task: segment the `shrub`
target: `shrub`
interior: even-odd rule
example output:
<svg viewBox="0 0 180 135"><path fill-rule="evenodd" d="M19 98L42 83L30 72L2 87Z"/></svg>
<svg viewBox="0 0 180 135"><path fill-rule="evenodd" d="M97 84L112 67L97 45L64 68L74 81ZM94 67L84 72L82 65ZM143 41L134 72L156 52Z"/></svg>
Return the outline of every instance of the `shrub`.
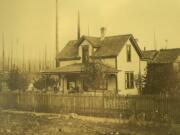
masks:
<svg viewBox="0 0 180 135"><path fill-rule="evenodd" d="M20 70L16 69L14 69L10 71L7 81L8 88L11 90L21 90L25 91L23 90L27 89L29 83L28 76L26 73L20 72Z"/></svg>
<svg viewBox="0 0 180 135"><path fill-rule="evenodd" d="M37 80L35 81L33 85L34 85L34 87L40 90L50 87L52 87L57 83L54 78L53 78L49 76L42 76Z"/></svg>
<svg viewBox="0 0 180 135"><path fill-rule="evenodd" d="M170 64L148 64L147 68L147 72L146 76L144 80L145 86L142 90L142 94L146 95L151 94L157 95L164 94L175 95L179 94L180 84L179 79L180 81L180 77L178 73L174 70L172 65Z"/></svg>

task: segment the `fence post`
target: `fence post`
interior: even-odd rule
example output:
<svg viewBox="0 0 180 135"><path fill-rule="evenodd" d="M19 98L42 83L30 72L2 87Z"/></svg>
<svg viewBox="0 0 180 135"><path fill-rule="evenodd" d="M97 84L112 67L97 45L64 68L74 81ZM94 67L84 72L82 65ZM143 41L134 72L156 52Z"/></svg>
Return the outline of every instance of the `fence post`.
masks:
<svg viewBox="0 0 180 135"><path fill-rule="evenodd" d="M18 108L20 108L20 93L18 92L17 96L18 102L17 100L18 104Z"/></svg>
<svg viewBox="0 0 180 135"><path fill-rule="evenodd" d="M32 93L33 97L32 95L33 99L33 112L35 112L35 95L36 94Z"/></svg>
<svg viewBox="0 0 180 135"><path fill-rule="evenodd" d="M76 104L75 100L76 96L73 96L73 112L76 113L76 108L75 110Z"/></svg>

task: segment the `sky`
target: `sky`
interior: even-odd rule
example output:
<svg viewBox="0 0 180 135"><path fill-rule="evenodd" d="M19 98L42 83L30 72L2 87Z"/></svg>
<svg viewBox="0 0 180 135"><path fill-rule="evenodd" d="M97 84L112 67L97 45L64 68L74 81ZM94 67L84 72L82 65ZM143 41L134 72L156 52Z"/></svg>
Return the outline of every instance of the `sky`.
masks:
<svg viewBox="0 0 180 135"><path fill-rule="evenodd" d="M106 36L126 34L132 33L138 40L139 46L142 48L146 47L146 49L154 49L154 44L155 42L158 48L175 48L180 47L180 0L59 0L59 21L59 38L58 36L59 44L59 49L61 50L69 40L76 39L77 37L77 12L80 11L81 35L88 35L88 26L89 28L89 36L100 36L100 27L107 27ZM55 0L0 0L0 50L2 50L2 35L4 35L6 53L6 57L9 55L10 49L13 45L13 55L20 59L22 58L23 46L25 51L25 59L34 59L43 58L44 49L46 44L48 53L47 55L48 59L53 59L55 56ZM169 41L166 44L165 40Z"/></svg>

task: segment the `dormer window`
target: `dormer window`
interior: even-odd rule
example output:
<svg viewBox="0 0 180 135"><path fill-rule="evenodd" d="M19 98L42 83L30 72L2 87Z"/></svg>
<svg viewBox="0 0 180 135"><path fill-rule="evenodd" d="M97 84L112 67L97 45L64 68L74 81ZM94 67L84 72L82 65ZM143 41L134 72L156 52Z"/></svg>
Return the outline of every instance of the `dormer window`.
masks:
<svg viewBox="0 0 180 135"><path fill-rule="evenodd" d="M131 62L131 45L127 45L127 62Z"/></svg>
<svg viewBox="0 0 180 135"><path fill-rule="evenodd" d="M89 59L89 46L85 45L87 46L82 46L82 63L88 63Z"/></svg>

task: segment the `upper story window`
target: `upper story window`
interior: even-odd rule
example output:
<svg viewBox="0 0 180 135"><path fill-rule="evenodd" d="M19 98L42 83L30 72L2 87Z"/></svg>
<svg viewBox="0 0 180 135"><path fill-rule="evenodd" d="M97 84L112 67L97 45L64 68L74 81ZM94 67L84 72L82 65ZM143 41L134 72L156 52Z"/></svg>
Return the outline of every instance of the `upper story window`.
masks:
<svg viewBox="0 0 180 135"><path fill-rule="evenodd" d="M125 88L128 89L133 89L134 87L134 73L132 72L126 72L125 75Z"/></svg>
<svg viewBox="0 0 180 135"><path fill-rule="evenodd" d="M89 59L89 46L85 45L87 46L82 46L82 63L88 63Z"/></svg>
<svg viewBox="0 0 180 135"><path fill-rule="evenodd" d="M127 45L127 62L131 62L131 45Z"/></svg>

